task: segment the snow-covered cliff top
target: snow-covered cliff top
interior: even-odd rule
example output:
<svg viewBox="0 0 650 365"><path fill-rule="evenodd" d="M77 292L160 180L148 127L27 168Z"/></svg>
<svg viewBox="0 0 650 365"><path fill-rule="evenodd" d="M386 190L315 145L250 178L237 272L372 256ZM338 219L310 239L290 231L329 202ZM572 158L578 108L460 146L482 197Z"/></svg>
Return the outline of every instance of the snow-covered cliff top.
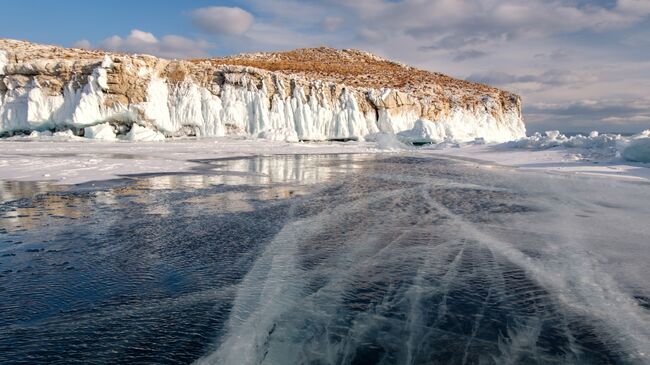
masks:
<svg viewBox="0 0 650 365"><path fill-rule="evenodd" d="M245 54L210 60L214 64L229 64L250 66L267 70L285 72L299 75L306 78L321 80L364 88L391 88L412 94L419 97L431 96L437 94L476 95L493 94L497 93L506 96L517 97L513 94L485 85L453 78L440 73L426 71L381 58L368 52L352 49L340 50L326 47L298 49L286 52L270 52Z"/></svg>
<svg viewBox="0 0 650 365"><path fill-rule="evenodd" d="M516 97L516 95L486 85L453 78L440 73L422 70L385 59L365 51L350 49L341 50L328 47L304 48L283 52L269 52L245 53L221 58L199 59L188 59L187 62L196 63L207 62L215 66L231 65L246 66L300 76L306 79L345 84L349 86L378 89L389 88L411 93L420 97L441 93L451 93L467 95L499 94ZM44 60L93 61L102 60L106 55L126 56L148 60L156 57L146 55L126 54L96 50L59 47L9 39L0 39L0 48L10 54L11 60L15 63L39 59Z"/></svg>

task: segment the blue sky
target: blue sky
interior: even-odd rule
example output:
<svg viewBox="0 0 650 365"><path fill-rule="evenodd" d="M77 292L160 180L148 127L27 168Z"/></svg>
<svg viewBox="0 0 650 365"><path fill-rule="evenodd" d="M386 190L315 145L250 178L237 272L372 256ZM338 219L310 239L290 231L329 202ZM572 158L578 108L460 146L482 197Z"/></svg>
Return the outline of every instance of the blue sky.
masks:
<svg viewBox="0 0 650 365"><path fill-rule="evenodd" d="M360 48L394 60L457 77L486 83L519 93L523 97L525 118L530 131L553 129L568 131L591 130L633 132L650 128L650 0L355 0L320 0L160 1L142 0L102 2L82 1L24 1L4 3L0 37L19 39L52 44L145 53L174 58L212 56L259 50L276 50L325 45L341 48Z"/></svg>

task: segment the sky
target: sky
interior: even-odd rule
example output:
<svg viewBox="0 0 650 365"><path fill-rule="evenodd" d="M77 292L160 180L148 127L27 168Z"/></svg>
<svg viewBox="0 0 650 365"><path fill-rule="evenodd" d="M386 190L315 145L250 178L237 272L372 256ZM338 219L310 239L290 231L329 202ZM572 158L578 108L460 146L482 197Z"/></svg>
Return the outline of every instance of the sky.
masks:
<svg viewBox="0 0 650 365"><path fill-rule="evenodd" d="M631 133L650 128L650 0L299 0L163 1L141 0L100 2L71 0L62 1L22 0L3 4L3 16L0 25L0 37L51 44L152 54L169 58L217 56L252 51L287 50L302 47L325 46L362 49L393 60L455 77L490 84L522 95L524 118L530 132L554 129L569 132L594 130Z"/></svg>

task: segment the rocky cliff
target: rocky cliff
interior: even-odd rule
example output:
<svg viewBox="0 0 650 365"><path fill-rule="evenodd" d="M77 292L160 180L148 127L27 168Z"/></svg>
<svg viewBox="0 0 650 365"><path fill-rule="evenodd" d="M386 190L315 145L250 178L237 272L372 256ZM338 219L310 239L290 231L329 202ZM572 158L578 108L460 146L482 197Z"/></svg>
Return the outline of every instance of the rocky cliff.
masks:
<svg viewBox="0 0 650 365"><path fill-rule="evenodd" d="M471 140L478 138L496 142L516 139L525 136L519 96L484 85L472 83L394 63L362 51L325 48L301 49L288 52L246 54L223 58L184 60L167 60L145 55L132 55L56 47L5 39L0 41L0 133L4 135L34 131L72 130L75 134L107 139L144 136L157 138L189 135L204 136L240 135L281 140L364 140L379 132L395 133L411 141Z"/></svg>

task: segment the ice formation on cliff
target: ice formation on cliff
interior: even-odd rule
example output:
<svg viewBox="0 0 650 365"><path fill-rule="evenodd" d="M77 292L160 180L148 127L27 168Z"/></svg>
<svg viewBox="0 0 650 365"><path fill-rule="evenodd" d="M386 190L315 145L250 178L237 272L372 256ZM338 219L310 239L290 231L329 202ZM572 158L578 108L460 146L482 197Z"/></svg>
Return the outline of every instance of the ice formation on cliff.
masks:
<svg viewBox="0 0 650 365"><path fill-rule="evenodd" d="M220 97L190 81L185 81L176 86L170 86L163 79L153 76L147 89L147 101L143 103L144 115L151 126L168 135L173 135L185 126L194 126L199 136L226 136L230 126L248 136L291 141L304 140L363 139L370 134L378 132L398 133L410 141L425 142L440 142L445 140L468 141L480 136L493 143L516 139L524 135L525 130L519 117L514 114L506 116L506 124L501 124L489 113L475 113L460 108L452 111L449 118L434 122L421 119L415 115L388 115L382 110L377 123L373 114L364 114L360 109L354 95L344 91L339 99L327 105L314 96L306 97L301 88L296 88L291 96L283 97L277 94L270 97L265 89L257 90L225 84ZM36 81L22 87L8 86L8 91L0 103L1 131L24 130L40 130L71 127L84 127L135 116L133 109L123 106L108 108L103 105L106 69L99 66L89 78L89 82L81 89L75 91L70 85L66 87L62 96L47 96Z"/></svg>
<svg viewBox="0 0 650 365"><path fill-rule="evenodd" d="M7 59L6 51L0 50L0 76L3 76L5 71L5 66L8 60Z"/></svg>
<svg viewBox="0 0 650 365"><path fill-rule="evenodd" d="M113 110L104 106L104 91L108 89L106 81L106 69L103 65L94 69L87 82L83 87L75 89L72 81L64 87L62 95L50 95L42 88L37 79L33 78L23 85L15 83L11 79L5 78L5 83L7 90L4 95L0 94L0 132L20 130L39 130L54 129L58 127L76 127L81 128L98 124L117 117L126 111L118 109Z"/></svg>
<svg viewBox="0 0 650 365"><path fill-rule="evenodd" d="M163 60L145 62L128 55L114 61L106 54L101 62L87 63L94 67L86 74L63 78L53 71L66 59L54 58L8 62L6 52L0 50L0 77L0 96L0 135L20 132L74 129L79 135L82 130L91 138L112 139L111 132L123 139L135 125L147 128L158 135L173 136L191 135L202 136L218 136L235 135L284 141L363 140L378 132L399 134L404 139L415 142L467 141L482 138L489 142L503 142L525 137L525 132L518 101L503 101L509 97L492 88L482 97L480 91L457 88L447 92L445 99L435 100L435 120L428 120L424 110L432 109L426 97L416 98L399 90L388 88L377 89L354 87L295 75L237 66L206 66L213 75L219 74L225 80L203 82L196 80L198 71L172 81L169 70L161 71ZM113 88L121 86L108 78L119 71L137 68L137 74L126 81L143 86L142 97L123 92L117 102ZM50 85L52 79L63 84L59 90ZM463 96L471 95L471 102Z"/></svg>

